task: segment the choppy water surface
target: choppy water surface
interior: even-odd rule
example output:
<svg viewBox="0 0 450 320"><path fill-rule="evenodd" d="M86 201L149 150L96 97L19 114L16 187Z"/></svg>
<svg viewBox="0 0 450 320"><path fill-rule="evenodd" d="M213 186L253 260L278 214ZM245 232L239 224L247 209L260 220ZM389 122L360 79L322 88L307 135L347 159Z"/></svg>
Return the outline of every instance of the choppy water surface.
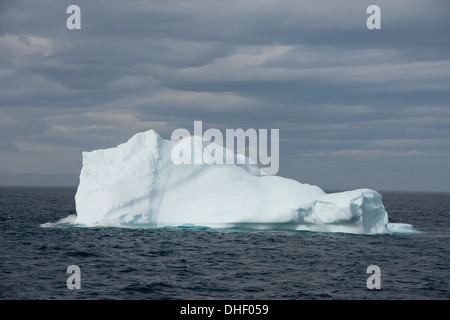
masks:
<svg viewBox="0 0 450 320"><path fill-rule="evenodd" d="M0 191L0 299L450 299L449 247L450 243L450 194L416 193L381 193L391 222L405 222L424 232L423 234L389 235L361 235L291 231L217 230L197 228L132 229L128 228L76 228L69 223L47 224L76 214L74 200L75 188L50 188L2 187ZM379 265L381 272L381 290L369 290L366 286L367 275L366 270L369 265ZM68 265L78 265L81 271L81 290L69 290L65 283L69 276L66 272Z"/></svg>

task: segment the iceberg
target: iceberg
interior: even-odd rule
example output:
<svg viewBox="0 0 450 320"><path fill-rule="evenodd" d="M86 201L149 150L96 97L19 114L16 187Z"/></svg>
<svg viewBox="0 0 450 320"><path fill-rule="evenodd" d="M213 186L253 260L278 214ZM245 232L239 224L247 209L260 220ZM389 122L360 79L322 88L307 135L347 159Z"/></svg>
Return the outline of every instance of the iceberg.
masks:
<svg viewBox="0 0 450 320"><path fill-rule="evenodd" d="M98 226L112 226L142 228L193 226L216 228L234 228L283 229L328 232L344 232L370 234L391 233L388 216L379 193L369 188L328 194L318 187L275 175L265 175L262 168L248 161L243 164L213 164L207 159L201 164L175 164L172 160L173 153L188 149L200 151L210 148L213 142L207 141L198 136L186 137L177 141L163 139L153 130L136 134L125 143L112 148L83 152L83 164L75 199L77 216L74 224L87 227ZM216 144L214 150L227 156L244 157ZM208 157L208 153L203 153L203 157Z"/></svg>

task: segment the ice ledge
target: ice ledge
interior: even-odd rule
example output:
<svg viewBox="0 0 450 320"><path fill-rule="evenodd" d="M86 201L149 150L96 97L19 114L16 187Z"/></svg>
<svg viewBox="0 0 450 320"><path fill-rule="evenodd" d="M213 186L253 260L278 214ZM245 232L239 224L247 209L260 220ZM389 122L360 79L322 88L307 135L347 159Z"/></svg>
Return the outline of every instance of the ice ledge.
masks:
<svg viewBox="0 0 450 320"><path fill-rule="evenodd" d="M295 220L298 224L298 230L326 231L360 233L386 233L390 231L387 229L388 217L383 204L381 195L376 191L369 189L360 189L356 190L329 194L325 194L317 199L302 204L296 211L297 215Z"/></svg>

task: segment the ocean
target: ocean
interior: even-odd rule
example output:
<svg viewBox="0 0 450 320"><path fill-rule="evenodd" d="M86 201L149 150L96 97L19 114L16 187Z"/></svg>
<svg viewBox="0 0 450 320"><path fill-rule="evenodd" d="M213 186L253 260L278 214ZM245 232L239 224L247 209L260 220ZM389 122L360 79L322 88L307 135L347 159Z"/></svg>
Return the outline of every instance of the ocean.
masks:
<svg viewBox="0 0 450 320"><path fill-rule="evenodd" d="M436 193L380 192L391 222L410 223L422 234L399 234L367 235L297 231L193 228L134 229L128 228L82 228L63 223L53 224L58 220L76 215L74 199L76 188L64 187L0 187L0 300L104 300L169 300L176 299L199 300L335 300L441 300L450 298L450 193ZM78 289L69 289L68 280L73 274L66 271L72 264L79 267ZM379 289L368 287L368 278L373 276L366 270L373 265L378 266Z"/></svg>

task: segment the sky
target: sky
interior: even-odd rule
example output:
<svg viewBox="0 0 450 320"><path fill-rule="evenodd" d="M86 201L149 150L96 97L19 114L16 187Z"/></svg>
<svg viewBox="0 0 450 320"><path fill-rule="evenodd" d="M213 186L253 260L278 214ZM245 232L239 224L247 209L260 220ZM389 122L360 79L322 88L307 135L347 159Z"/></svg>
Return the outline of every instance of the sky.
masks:
<svg viewBox="0 0 450 320"><path fill-rule="evenodd" d="M113 147L126 141L136 133L153 129L167 140L174 129L183 128L193 131L194 121L202 121L204 129L279 129L280 143L278 175L329 189L371 188L378 190L450 192L450 2L443 0L398 0L394 1L326 0L152 0L146 1L90 0L0 0L0 185L22 184L77 185L82 163L81 152ZM379 5L381 29L369 30L366 25L369 5ZM68 29L66 23L70 15L65 11L69 5L79 5L81 29Z"/></svg>

